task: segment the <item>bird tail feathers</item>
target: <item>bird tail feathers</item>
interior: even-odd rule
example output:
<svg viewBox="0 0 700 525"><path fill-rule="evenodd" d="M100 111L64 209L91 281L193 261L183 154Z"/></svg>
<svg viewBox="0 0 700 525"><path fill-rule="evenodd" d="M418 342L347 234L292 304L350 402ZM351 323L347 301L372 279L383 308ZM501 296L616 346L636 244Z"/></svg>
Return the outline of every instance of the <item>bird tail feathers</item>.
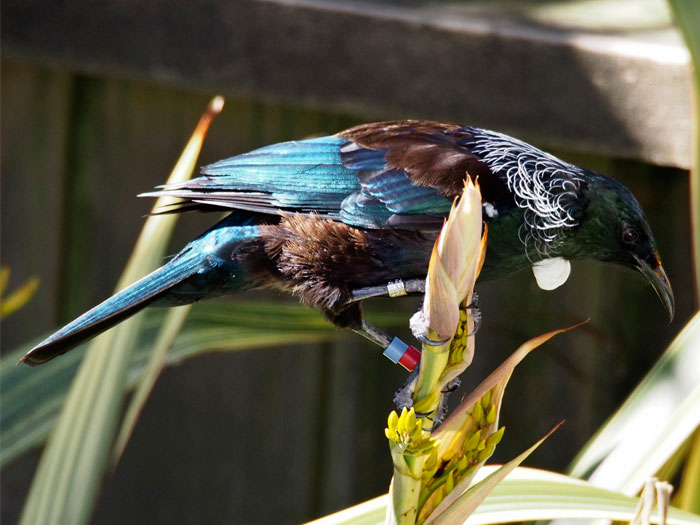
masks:
<svg viewBox="0 0 700 525"><path fill-rule="evenodd" d="M30 350L19 362L34 366L41 364L60 355L117 324L166 295L174 287L198 272L201 267L195 257L176 257L167 264L107 299L62 328ZM193 296L190 301L184 299L181 303L192 302L200 298Z"/></svg>

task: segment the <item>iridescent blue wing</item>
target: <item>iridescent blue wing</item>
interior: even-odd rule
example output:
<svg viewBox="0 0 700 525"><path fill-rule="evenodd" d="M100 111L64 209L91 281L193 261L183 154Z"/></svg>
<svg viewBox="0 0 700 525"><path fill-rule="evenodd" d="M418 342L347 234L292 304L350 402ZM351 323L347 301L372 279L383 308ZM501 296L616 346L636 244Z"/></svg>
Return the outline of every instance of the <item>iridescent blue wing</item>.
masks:
<svg viewBox="0 0 700 525"><path fill-rule="evenodd" d="M367 226L373 214L372 208L379 201L391 215L386 218L385 226L398 228L428 230L440 228L449 211L454 198L462 193L466 176L479 177L482 188L486 185L491 194L507 192L507 188L470 149L469 144L472 139L472 128L427 121L395 121L361 125L338 134L350 141L341 149L344 164L357 170L361 186L360 197L350 201L345 201L341 215L345 222L353 222Z"/></svg>
<svg viewBox="0 0 700 525"><path fill-rule="evenodd" d="M356 170L361 189L347 197L341 204L340 219L345 223L366 228L389 227L404 229L439 229L450 209L452 201L434 188L416 185L405 171L389 168L385 151L365 149L352 142L342 148L343 165Z"/></svg>
<svg viewBox="0 0 700 525"><path fill-rule="evenodd" d="M184 199L184 208L210 209L218 207L249 210L269 214L296 213L315 213L337 219L341 203L346 196L360 188L356 173L343 165L340 156L340 147L348 141L337 137L331 136L299 141L293 141L271 145L203 167L202 176L187 182L162 187L160 191L144 194L148 196L168 195Z"/></svg>
<svg viewBox="0 0 700 525"><path fill-rule="evenodd" d="M274 215L289 213L317 214L322 217L365 228L386 228L433 230L440 228L454 198L461 193L467 173L478 175L489 172L464 144L469 135L465 128L429 122L401 121L402 122L369 124L350 129L337 135L270 145L202 168L203 176L185 183L163 187L160 191L144 194L150 196L168 195L185 199L178 209L201 209L224 208L241 209Z"/></svg>

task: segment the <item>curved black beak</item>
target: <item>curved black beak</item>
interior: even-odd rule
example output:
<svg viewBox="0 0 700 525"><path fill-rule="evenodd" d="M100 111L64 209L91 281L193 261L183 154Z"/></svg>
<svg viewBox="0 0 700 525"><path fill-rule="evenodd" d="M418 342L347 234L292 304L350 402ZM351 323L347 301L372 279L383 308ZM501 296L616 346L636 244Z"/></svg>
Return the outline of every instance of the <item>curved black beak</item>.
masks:
<svg viewBox="0 0 700 525"><path fill-rule="evenodd" d="M673 292L669 281L661 263L658 253L654 252L654 263L651 264L635 256L637 263L636 268L641 272L651 285L661 301L669 316L669 322L673 320L675 305Z"/></svg>

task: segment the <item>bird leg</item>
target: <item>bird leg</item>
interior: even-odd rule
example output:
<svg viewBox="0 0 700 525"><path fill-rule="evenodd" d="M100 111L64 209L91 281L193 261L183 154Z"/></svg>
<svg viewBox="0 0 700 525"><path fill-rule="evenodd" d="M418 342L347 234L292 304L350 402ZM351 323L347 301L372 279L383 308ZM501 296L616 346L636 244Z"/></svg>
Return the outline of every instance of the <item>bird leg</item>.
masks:
<svg viewBox="0 0 700 525"><path fill-rule="evenodd" d="M385 349L385 353L392 361L400 363L411 372L404 386L395 393L394 402L399 410L403 408L412 406L415 386L419 371L420 352L405 344L397 338L391 339L389 335L363 319L360 328L352 328L355 332ZM404 295L414 292L424 292L425 280L415 279L405 282L399 280L389 283L385 286L369 287L355 290L349 303L372 297L387 295L392 297ZM432 418L432 428L425 430L434 431L444 420L447 414L447 401L449 394L456 390L460 384L460 378L456 378L446 385L438 407ZM472 335L478 331L481 323L481 313L478 307L478 296L475 292L472 297L472 302L463 308L471 310L475 323L474 330L468 335ZM424 343L434 346L447 343L449 338L443 341L434 341L427 338L427 334L416 328L413 317L411 327L414 335ZM415 361L412 367L405 364L402 360L406 354L410 354L411 350L415 351ZM429 414L415 414L420 417L425 417ZM398 359L389 354L401 355Z"/></svg>
<svg viewBox="0 0 700 525"><path fill-rule="evenodd" d="M409 370L413 370L420 358L420 351L411 346L407 345L397 338L392 338L384 332L362 318L361 327L351 329L362 336L376 344L384 349L384 355L394 362L400 364ZM411 293L425 293L425 279L412 279L407 281L397 280L382 286L367 287L354 290L350 299L344 304L351 305L368 298L388 295L393 298ZM419 311L411 320L410 325L414 336L423 343L433 346L438 346L449 341L449 338L442 341L431 340L427 336L427 331L422 323L415 324L422 319ZM481 322L481 315L477 305L478 297L474 292L471 304L465 308L471 309L475 322L475 328L469 335L475 334L479 329Z"/></svg>
<svg viewBox="0 0 700 525"><path fill-rule="evenodd" d="M361 328L357 329L353 328L352 330L362 336L383 348L385 348L389 346L391 342L391 338L384 332L363 319Z"/></svg>
<svg viewBox="0 0 700 525"><path fill-rule="evenodd" d="M413 293L425 293L425 279L412 279L405 281L400 279L390 282L385 285L374 286L357 289L352 291L352 297L347 303L359 301L369 298L382 296L397 297L407 295Z"/></svg>
<svg viewBox="0 0 700 525"><path fill-rule="evenodd" d="M406 344L396 337L392 338L379 329L363 319L361 328L352 328L353 331L375 343L384 349L384 355L393 362L399 364L411 372L416 367L420 360L420 351L414 347Z"/></svg>
<svg viewBox="0 0 700 525"><path fill-rule="evenodd" d="M394 403L399 411L399 412L404 408L409 408L413 406L413 397L419 372L419 364L409 375L403 386L395 392L393 399Z"/></svg>
<svg viewBox="0 0 700 525"><path fill-rule="evenodd" d="M396 337L392 338L384 332L362 318L361 326L357 328L350 328L355 332L378 345L384 349L384 355L394 362L400 364L409 371L414 369L420 359L420 351L414 347L406 344ZM411 293L425 293L425 279L412 279L405 282L399 279L388 283L384 285L368 287L353 290L351 297L345 304L354 304L368 298L383 296L397 297L407 295Z"/></svg>

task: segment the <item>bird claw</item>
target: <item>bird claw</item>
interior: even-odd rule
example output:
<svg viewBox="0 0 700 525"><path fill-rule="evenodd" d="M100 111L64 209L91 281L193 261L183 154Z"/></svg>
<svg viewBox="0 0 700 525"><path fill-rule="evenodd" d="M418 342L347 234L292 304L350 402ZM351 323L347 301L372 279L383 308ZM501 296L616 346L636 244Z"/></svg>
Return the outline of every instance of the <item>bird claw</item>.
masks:
<svg viewBox="0 0 700 525"><path fill-rule="evenodd" d="M450 341L451 337L449 337L443 340L434 340L422 334L418 334L414 333L414 337L419 341L424 344L430 346L440 346L445 344Z"/></svg>
<svg viewBox="0 0 700 525"><path fill-rule="evenodd" d="M420 362L416 367L409 375L403 386L395 392L393 400L398 410L400 411L404 408L409 408L413 406L413 396L417 379L419 374Z"/></svg>
<svg viewBox="0 0 700 525"><path fill-rule="evenodd" d="M433 423L432 427L422 429L428 432L432 432L438 428L443 423L447 416L448 412L448 408L447 401L450 394L458 389L461 384L461 380L459 378L455 378L447 384L445 388L442 392L443 395L437 408L432 418L425 418L427 419L431 419ZM429 414L424 414L423 417L427 416ZM418 412L416 415L419 416Z"/></svg>
<svg viewBox="0 0 700 525"><path fill-rule="evenodd" d="M467 334L467 336L472 336L476 334L479 330L481 326L482 320L482 316L480 310L476 309L472 314L474 322L474 327L472 331Z"/></svg>
<svg viewBox="0 0 700 525"><path fill-rule="evenodd" d="M412 332L415 338L422 343L429 346L440 346L449 342L453 337L449 337L441 340L436 340L432 339L427 336L428 331L423 320L421 310L412 316L409 324ZM472 303L463 308L466 310L471 310L474 323L474 329L466 335L471 336L476 334L481 326L482 316L477 304L478 297L474 293Z"/></svg>
<svg viewBox="0 0 700 525"><path fill-rule="evenodd" d="M417 417L424 418L432 421L433 425L429 428L424 428L425 431L431 432L439 427L439 425L445 420L448 411L447 402L448 396L453 392L457 390L461 384L461 380L457 377L449 382L442 391L443 395L437 409L431 417L431 413L416 412ZM409 375L406 382L394 395L393 399L396 406L399 411L413 407L413 397L419 372L420 363Z"/></svg>
<svg viewBox="0 0 700 525"><path fill-rule="evenodd" d="M456 377L447 384L445 388L442 392L444 395L448 395L457 390L461 385L461 379L458 377Z"/></svg>
<svg viewBox="0 0 700 525"><path fill-rule="evenodd" d="M415 338L422 343L429 346L440 346L445 344L450 341L451 337L449 337L443 340L433 340L427 336L428 331L424 320L422 316L422 311L418 310L410 319L409 324L411 330Z"/></svg>
<svg viewBox="0 0 700 525"><path fill-rule="evenodd" d="M442 392L442 396L433 420L433 427L427 430L431 432L438 428L446 418L448 413L448 408L447 401L450 394L458 389L461 384L461 380L459 378L455 378L447 384L445 388Z"/></svg>
<svg viewBox="0 0 700 525"><path fill-rule="evenodd" d="M468 336L472 336L476 334L479 330L481 326L482 320L482 316L481 311L478 306L478 295L475 291L472 295L472 302L463 309L467 310L471 310L472 317L474 322L474 329L466 335Z"/></svg>

